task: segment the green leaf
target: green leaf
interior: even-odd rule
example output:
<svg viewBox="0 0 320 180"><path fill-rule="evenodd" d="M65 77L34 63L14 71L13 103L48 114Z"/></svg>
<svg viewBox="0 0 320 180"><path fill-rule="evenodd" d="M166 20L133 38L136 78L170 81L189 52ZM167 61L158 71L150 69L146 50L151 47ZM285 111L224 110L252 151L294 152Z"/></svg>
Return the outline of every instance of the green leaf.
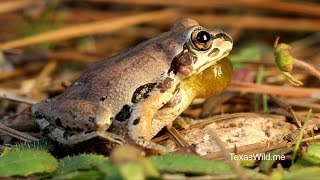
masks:
<svg viewBox="0 0 320 180"><path fill-rule="evenodd" d="M145 173L147 177L152 177L157 178L155 177L160 177L160 174L150 160L145 157L143 157L139 159L138 162L141 167L143 167L144 175Z"/></svg>
<svg viewBox="0 0 320 180"><path fill-rule="evenodd" d="M105 174L105 179L110 179L114 180L123 179L118 166L110 161L106 161L105 163L101 164L97 167L99 170Z"/></svg>
<svg viewBox="0 0 320 180"><path fill-rule="evenodd" d="M289 171L294 171L308 167L310 167L314 166L314 164L310 162L303 159L304 158L300 158L292 165L291 165L289 169L291 170Z"/></svg>
<svg viewBox="0 0 320 180"><path fill-rule="evenodd" d="M96 167L105 162L108 160L105 156L92 154L82 154L77 156L69 157L69 156L64 158L60 160L59 165L57 171L58 174L61 174L77 170L84 170L91 169L94 167Z"/></svg>
<svg viewBox="0 0 320 180"><path fill-rule="evenodd" d="M66 180L64 179L73 180L88 180L86 179L95 180L100 180L104 179L104 174L98 171L92 170L90 171L75 171L70 173L57 176L54 177L53 180Z"/></svg>
<svg viewBox="0 0 320 180"><path fill-rule="evenodd" d="M120 171L123 178L127 180L134 179L145 179L145 175L143 167L139 164L134 162L130 162L120 165Z"/></svg>
<svg viewBox="0 0 320 180"><path fill-rule="evenodd" d="M275 158L270 158L270 160L262 160L260 164L260 169L264 172L269 172L271 169L273 165L277 159ZM286 152L286 148L282 148L280 149L276 149L272 151L266 152L265 154L266 156L275 157L275 155L279 155L280 156L285 150Z"/></svg>
<svg viewBox="0 0 320 180"><path fill-rule="evenodd" d="M179 154L171 153L173 154L169 154L158 156L156 156L150 157L150 159L154 165L158 170L162 172L175 173L201 174L213 174L218 175L232 173L232 171L229 165L225 163L217 161L209 160L204 159L199 156L191 155Z"/></svg>
<svg viewBox="0 0 320 180"><path fill-rule="evenodd" d="M48 152L36 150L22 150L18 151L11 151L0 157L0 176L27 176L31 174L38 173L52 172L56 170L58 163L56 159L50 154Z"/></svg>
<svg viewBox="0 0 320 180"><path fill-rule="evenodd" d="M320 144L318 143L313 143L309 145L306 152L303 155L301 159L302 159L312 164L316 164L319 165L320 163Z"/></svg>
<svg viewBox="0 0 320 180"><path fill-rule="evenodd" d="M53 149L54 146L52 141L46 140L39 140L37 141L25 142L15 145L14 147L19 150L29 149L40 150L48 151Z"/></svg>
<svg viewBox="0 0 320 180"><path fill-rule="evenodd" d="M288 173L283 174L283 178L284 180L288 179L289 180L293 180L298 179L296 180L307 179L318 179L319 176L320 178L320 167L306 167L301 169L300 169L288 172Z"/></svg>
<svg viewBox="0 0 320 180"><path fill-rule="evenodd" d="M254 62L260 59L261 59L262 56L265 56L272 53L272 49L267 46L263 44L248 44L250 45L243 46L236 54L228 56L233 63L234 69L235 70L236 70L243 67L244 65L241 63L246 62Z"/></svg>
<svg viewBox="0 0 320 180"><path fill-rule="evenodd" d="M243 61L250 62L255 61L259 59L261 59L260 58L267 47L261 44L259 45L250 44L252 45L243 46L238 53L232 56L229 56L229 58L233 61Z"/></svg>

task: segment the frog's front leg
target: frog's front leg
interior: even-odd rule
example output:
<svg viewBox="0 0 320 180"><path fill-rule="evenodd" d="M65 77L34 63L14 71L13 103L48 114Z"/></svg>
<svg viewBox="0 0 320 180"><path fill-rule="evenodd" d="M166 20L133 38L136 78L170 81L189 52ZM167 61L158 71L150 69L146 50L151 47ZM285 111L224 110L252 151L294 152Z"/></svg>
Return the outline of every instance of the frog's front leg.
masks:
<svg viewBox="0 0 320 180"><path fill-rule="evenodd" d="M96 137L100 137L101 138L118 144L122 144L125 142L123 138L115 134L108 132L102 132L98 131L86 132L72 133L68 132L56 127L48 122L46 119L42 118L43 119L36 119L36 122L40 125L40 129L42 129L46 135L50 138L55 140L65 145L74 145Z"/></svg>
<svg viewBox="0 0 320 180"><path fill-rule="evenodd" d="M151 141L152 137L158 132L153 132L153 129L162 129L160 128L154 128L152 125L153 119L156 112L174 96L171 92L164 92L156 91L151 94L147 99L142 100L134 107L128 123L128 134L130 139L136 144L148 149L156 150L162 153L168 152L167 148Z"/></svg>

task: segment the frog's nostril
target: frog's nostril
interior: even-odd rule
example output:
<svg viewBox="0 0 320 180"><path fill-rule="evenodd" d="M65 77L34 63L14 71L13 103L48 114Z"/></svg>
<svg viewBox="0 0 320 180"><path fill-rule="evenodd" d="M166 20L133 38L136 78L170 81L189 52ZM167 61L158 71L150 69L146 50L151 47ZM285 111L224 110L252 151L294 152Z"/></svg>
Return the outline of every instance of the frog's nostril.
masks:
<svg viewBox="0 0 320 180"><path fill-rule="evenodd" d="M229 41L229 42L233 43L233 41L231 37L225 33L221 33L223 32L217 34L216 33L215 38L219 38L225 40L225 41Z"/></svg>

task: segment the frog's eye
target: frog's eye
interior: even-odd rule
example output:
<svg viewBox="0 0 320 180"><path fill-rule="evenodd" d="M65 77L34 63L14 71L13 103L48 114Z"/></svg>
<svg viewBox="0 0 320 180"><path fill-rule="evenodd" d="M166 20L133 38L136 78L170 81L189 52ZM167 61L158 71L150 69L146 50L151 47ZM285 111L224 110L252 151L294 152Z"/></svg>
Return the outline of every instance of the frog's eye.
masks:
<svg viewBox="0 0 320 180"><path fill-rule="evenodd" d="M207 50L211 47L212 43L212 39L210 33L202 29L198 30L197 29L192 33L191 38L193 43L195 47L199 50L203 51Z"/></svg>

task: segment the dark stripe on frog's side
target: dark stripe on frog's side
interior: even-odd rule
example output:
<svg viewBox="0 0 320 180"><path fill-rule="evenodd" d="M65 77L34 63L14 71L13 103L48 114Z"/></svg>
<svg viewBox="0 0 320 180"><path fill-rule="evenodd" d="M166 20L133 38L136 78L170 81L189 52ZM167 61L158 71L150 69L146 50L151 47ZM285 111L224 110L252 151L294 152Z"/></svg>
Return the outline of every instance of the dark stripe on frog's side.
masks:
<svg viewBox="0 0 320 180"><path fill-rule="evenodd" d="M148 98L149 94L154 87L155 87L157 83L147 83L149 84L145 84L137 88L134 92L132 96L131 102L133 103L137 103L141 100L147 98ZM130 106L126 104L126 105L123 106L119 112L119 113L116 114L115 119L118 121L125 121L130 118L131 114L132 111Z"/></svg>
<svg viewBox="0 0 320 180"><path fill-rule="evenodd" d="M131 102L133 103L137 103L138 102L142 99L144 99L148 97L150 95L148 95L151 90L155 87L157 83L150 83L143 85L139 87L134 91Z"/></svg>
<svg viewBox="0 0 320 180"><path fill-rule="evenodd" d="M183 65L184 66L186 67L189 66L197 61L197 56L189 50L187 43L186 42L183 46L183 50L176 56L174 58L171 63L171 65L168 71L168 74L170 74L170 72L174 72L172 73L177 74Z"/></svg>
<svg viewBox="0 0 320 180"><path fill-rule="evenodd" d="M126 105L123 106L119 113L117 113L117 115L115 117L116 120L119 121L124 121L130 118L131 113L132 111L130 106L126 104Z"/></svg>

